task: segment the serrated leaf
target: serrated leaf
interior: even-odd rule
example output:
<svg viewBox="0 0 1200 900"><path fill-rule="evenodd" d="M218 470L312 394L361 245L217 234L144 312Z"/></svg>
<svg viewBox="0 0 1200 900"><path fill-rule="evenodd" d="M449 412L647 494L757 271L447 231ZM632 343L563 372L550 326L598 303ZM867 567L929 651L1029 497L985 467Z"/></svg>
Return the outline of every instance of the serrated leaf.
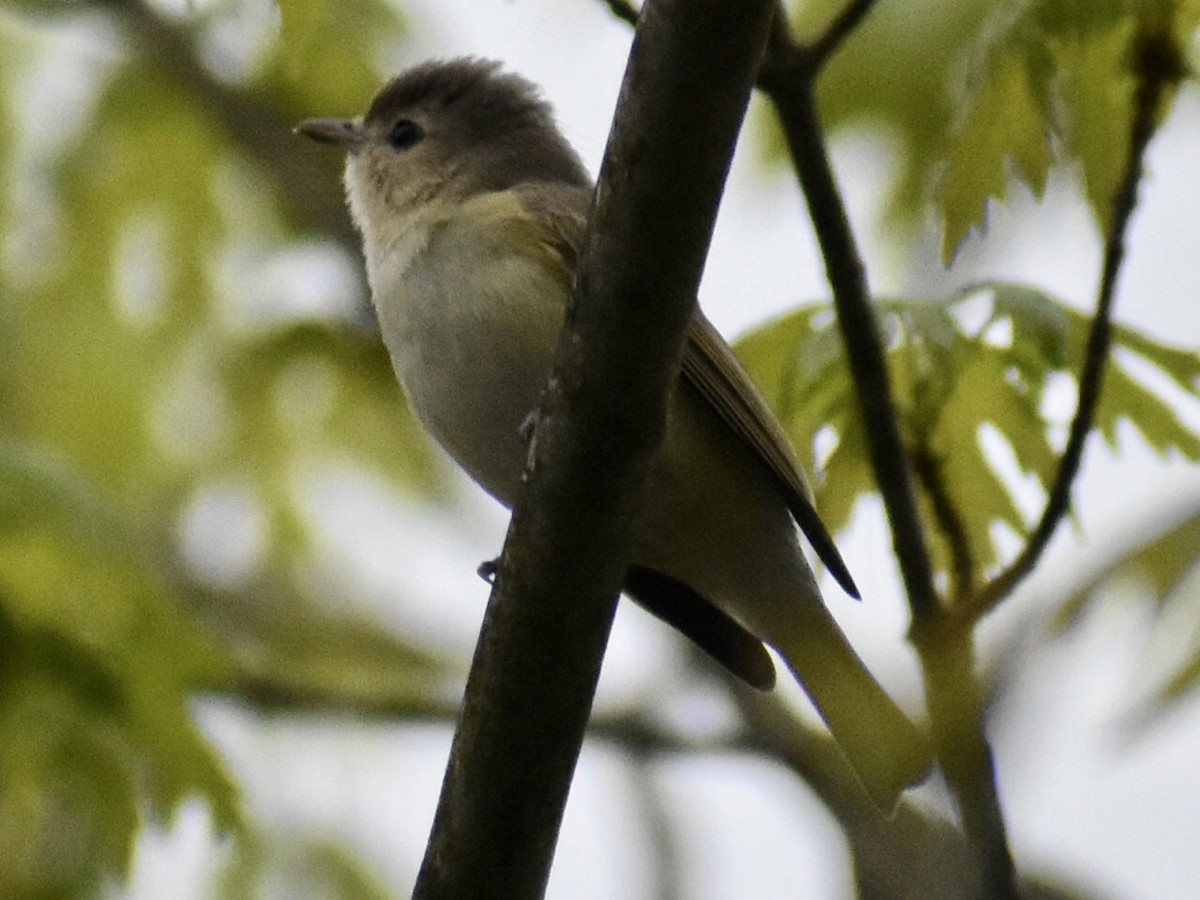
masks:
<svg viewBox="0 0 1200 900"><path fill-rule="evenodd" d="M1045 106L1045 89L1036 80L1045 76L1006 46L994 51L992 60L948 151L938 199L943 225L942 258L948 261L969 231L984 222L987 201L991 198L1004 200L1009 182L1016 177L1028 184L1038 198L1043 192L1051 162L1048 115Z"/></svg>
<svg viewBox="0 0 1200 900"><path fill-rule="evenodd" d="M1198 15L1190 6L1166 0L1036 0L1021 6L1003 22L983 34L959 116L950 138L937 198L943 225L942 259L949 260L967 233L984 222L987 201L1004 199L1010 180L1022 180L1040 197L1051 164L1074 163L1082 175L1085 194L1103 236L1112 230L1115 197L1126 174L1135 113L1133 100L1139 62L1137 49L1150 39L1157 43L1160 69L1140 73L1165 82L1156 121L1161 121L1184 69L1180 61L1193 38Z"/></svg>
<svg viewBox="0 0 1200 900"><path fill-rule="evenodd" d="M1075 377L1081 365L1090 320L1060 301L1029 286L998 282L976 285L942 302L891 299L877 301L881 329L888 333L887 357L903 439L924 461L926 482L922 491L922 510L929 524L937 571L949 574L956 560L969 559L973 578L980 582L1001 561L994 527L1000 523L1019 536L1030 525L1013 498L1014 485L1007 484L980 444L984 429L993 429L1008 445L1021 472L1048 490L1060 463L1051 437L1058 424L1045 419L1044 394L1055 378ZM833 530L844 527L859 497L875 490L863 426L835 326L821 307L806 307L739 340L738 352L767 393L804 460L814 459L817 435L837 438L814 482L817 507ZM1121 353L1125 347L1159 368L1190 398L1200 399L1200 358L1190 351L1166 346L1128 328L1114 327L1115 347L1096 417L1096 429L1112 443L1119 423L1127 420L1159 453L1175 450L1193 459L1200 451L1200 441L1153 385L1143 383L1123 367ZM983 321L966 330L955 313L959 305L989 301ZM938 522L930 489L951 502L957 522ZM1003 325L1007 340L993 339L993 333Z"/></svg>
<svg viewBox="0 0 1200 900"><path fill-rule="evenodd" d="M1191 350L1173 347L1154 340L1131 329L1117 325L1114 330L1117 342L1122 346L1148 361L1171 379L1181 389L1188 392L1195 392L1200 384L1200 355Z"/></svg>
<svg viewBox="0 0 1200 900"><path fill-rule="evenodd" d="M1118 364L1113 363L1106 374L1102 395L1096 411L1096 427L1110 446L1117 449L1118 427L1123 422L1127 422L1137 430L1151 447L1164 457L1170 450L1177 450L1185 457L1192 460L1200 459L1200 439L1180 422L1171 406L1130 375Z"/></svg>
<svg viewBox="0 0 1200 900"><path fill-rule="evenodd" d="M954 381L954 389L942 406L935 427L929 432L931 445L939 453L950 453L970 442L978 442L979 430L985 423L994 426L1011 445L1017 460L1027 473L1038 476L1053 470L1057 460L1046 436L1046 426L1036 403L1041 379L1033 389L1023 390L1006 376L1011 363L1008 352L977 348L974 358L964 363ZM1021 522L1011 521L1011 525L1020 532Z"/></svg>
<svg viewBox="0 0 1200 900"><path fill-rule="evenodd" d="M1132 41L1138 24L1132 19L1127 19L1090 34L1084 39L1060 42L1057 48L1061 73L1057 93L1063 110L1056 130L1062 136L1066 157L1081 162L1086 196L1104 236L1111 232L1115 198L1127 165L1132 127L1134 78L1130 68Z"/></svg>

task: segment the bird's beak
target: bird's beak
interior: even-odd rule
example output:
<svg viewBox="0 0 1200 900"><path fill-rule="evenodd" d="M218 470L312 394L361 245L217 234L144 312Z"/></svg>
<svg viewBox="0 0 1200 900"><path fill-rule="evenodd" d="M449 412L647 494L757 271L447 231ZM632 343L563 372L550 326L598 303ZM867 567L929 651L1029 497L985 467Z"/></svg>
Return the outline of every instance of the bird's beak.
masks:
<svg viewBox="0 0 1200 900"><path fill-rule="evenodd" d="M295 133L302 134L319 142L339 145L349 152L354 153L364 144L366 138L360 125L353 120L328 118L314 118L301 121L294 129Z"/></svg>

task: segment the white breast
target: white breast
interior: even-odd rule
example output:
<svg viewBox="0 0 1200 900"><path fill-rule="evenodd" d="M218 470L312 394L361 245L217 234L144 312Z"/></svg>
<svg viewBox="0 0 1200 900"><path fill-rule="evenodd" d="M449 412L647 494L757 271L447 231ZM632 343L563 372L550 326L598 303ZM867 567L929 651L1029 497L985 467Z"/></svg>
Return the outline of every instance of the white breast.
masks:
<svg viewBox="0 0 1200 900"><path fill-rule="evenodd" d="M473 208L474 201L441 213L415 216L367 251L368 276L382 331L399 378L420 421L472 477L503 502L512 504L523 468L525 452L520 426L534 409L546 379L566 303L564 288L533 254L524 254L492 207Z"/></svg>

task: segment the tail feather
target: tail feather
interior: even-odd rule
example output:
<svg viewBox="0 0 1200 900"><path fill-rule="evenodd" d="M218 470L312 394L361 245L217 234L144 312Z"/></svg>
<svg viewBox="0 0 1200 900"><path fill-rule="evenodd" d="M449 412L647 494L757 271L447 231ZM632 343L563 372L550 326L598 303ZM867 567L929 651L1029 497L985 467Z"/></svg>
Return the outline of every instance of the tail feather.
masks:
<svg viewBox="0 0 1200 900"><path fill-rule="evenodd" d="M926 778L934 761L928 741L868 671L824 607L812 609L792 631L796 638L777 648L820 713L850 765L880 809L891 811L904 789Z"/></svg>

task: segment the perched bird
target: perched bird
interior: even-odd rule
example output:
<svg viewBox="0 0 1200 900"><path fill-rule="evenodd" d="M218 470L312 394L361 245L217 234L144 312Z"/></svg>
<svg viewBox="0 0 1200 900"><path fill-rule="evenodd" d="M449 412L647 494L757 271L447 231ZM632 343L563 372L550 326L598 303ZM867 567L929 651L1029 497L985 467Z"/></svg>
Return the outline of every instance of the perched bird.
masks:
<svg viewBox="0 0 1200 900"><path fill-rule="evenodd" d="M517 496L526 453L522 426L537 406L568 305L594 183L531 82L475 58L421 64L387 83L361 118L306 120L297 131L346 150L345 186L352 218L361 234L372 300L395 370L419 421L472 478L510 508ZM698 311L690 326L680 379L672 397L661 455L651 472L624 592L684 633L744 680L764 690L774 685L774 665L763 644L776 648L815 704L854 770L877 801L888 808L904 787L924 777L931 765L927 742L864 667L826 608L800 545L797 524L846 591L858 596L845 564L813 509L807 484L781 426L726 343Z"/></svg>

